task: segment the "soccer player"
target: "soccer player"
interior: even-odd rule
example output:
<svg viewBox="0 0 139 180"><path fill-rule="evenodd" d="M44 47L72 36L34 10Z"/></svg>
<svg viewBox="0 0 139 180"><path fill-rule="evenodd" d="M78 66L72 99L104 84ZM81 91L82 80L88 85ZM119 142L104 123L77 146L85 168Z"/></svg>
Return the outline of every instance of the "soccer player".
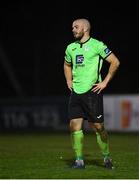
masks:
<svg viewBox="0 0 139 180"><path fill-rule="evenodd" d="M90 31L91 27L90 22L86 19L76 19L72 24L72 30L74 37L76 41L72 43L67 46L65 51L64 72L68 88L71 90L71 93L69 101L69 106L68 115L70 123L69 124L71 133L72 145L75 155L75 160L72 167L75 168L85 168L85 165L83 153L83 140L84 136L82 128L83 120L87 119L90 126L95 131L98 144L104 158L104 166L107 168L112 169L113 167L112 161L110 155L108 136L104 126L103 101L103 89L106 88L109 82L112 78L118 68L120 63L118 59L114 54L103 42L93 38L94 37L90 37ZM108 73L102 81L100 71L104 60L106 60L109 64Z"/></svg>

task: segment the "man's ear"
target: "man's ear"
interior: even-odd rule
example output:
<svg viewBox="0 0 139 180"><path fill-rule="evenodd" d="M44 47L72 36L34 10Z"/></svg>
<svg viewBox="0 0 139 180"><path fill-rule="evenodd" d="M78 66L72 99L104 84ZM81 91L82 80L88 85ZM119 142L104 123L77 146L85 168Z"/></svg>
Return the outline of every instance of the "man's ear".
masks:
<svg viewBox="0 0 139 180"><path fill-rule="evenodd" d="M87 32L88 30L88 28L84 28L84 32Z"/></svg>

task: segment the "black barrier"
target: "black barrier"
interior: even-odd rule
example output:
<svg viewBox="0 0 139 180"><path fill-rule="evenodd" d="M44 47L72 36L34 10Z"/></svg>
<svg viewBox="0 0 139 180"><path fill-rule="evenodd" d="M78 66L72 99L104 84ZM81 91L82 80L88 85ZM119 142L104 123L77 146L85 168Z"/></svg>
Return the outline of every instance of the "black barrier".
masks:
<svg viewBox="0 0 139 180"><path fill-rule="evenodd" d="M22 131L20 130L29 131L35 131L39 130L39 131L60 130L66 130L67 128L67 109L68 99L69 98L61 96L63 97L51 97L40 99L33 98L29 99L14 99L0 100L0 130L1 132L8 131Z"/></svg>

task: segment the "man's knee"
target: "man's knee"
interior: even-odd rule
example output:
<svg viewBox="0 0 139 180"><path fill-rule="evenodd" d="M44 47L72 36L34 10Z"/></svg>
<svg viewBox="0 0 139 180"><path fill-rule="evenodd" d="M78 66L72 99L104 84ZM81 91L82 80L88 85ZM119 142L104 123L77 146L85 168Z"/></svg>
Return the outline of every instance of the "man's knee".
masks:
<svg viewBox="0 0 139 180"><path fill-rule="evenodd" d="M94 128L95 128L97 132L101 132L105 130L104 128L104 124L100 123L94 123L93 126L94 124Z"/></svg>
<svg viewBox="0 0 139 180"><path fill-rule="evenodd" d="M77 131L81 130L82 126L82 121L84 121L80 118L78 119L72 119L70 122L70 126L69 124L70 128L70 131Z"/></svg>
<svg viewBox="0 0 139 180"><path fill-rule="evenodd" d="M100 123L98 123L94 124L97 134L98 133L99 133L103 141L107 141L108 137L108 135L104 127L104 124Z"/></svg>

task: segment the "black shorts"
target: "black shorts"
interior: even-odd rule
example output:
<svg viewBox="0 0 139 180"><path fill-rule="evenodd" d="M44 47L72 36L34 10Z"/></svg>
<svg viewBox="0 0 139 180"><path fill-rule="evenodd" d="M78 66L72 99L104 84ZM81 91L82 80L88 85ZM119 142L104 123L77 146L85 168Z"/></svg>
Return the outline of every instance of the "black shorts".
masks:
<svg viewBox="0 0 139 180"><path fill-rule="evenodd" d="M69 105L68 112L69 120L79 118L87 119L89 121L95 123L100 123L104 122L103 107L103 97L102 93L98 94L96 92L90 91L83 94L77 94L74 92L72 92L69 101Z"/></svg>

